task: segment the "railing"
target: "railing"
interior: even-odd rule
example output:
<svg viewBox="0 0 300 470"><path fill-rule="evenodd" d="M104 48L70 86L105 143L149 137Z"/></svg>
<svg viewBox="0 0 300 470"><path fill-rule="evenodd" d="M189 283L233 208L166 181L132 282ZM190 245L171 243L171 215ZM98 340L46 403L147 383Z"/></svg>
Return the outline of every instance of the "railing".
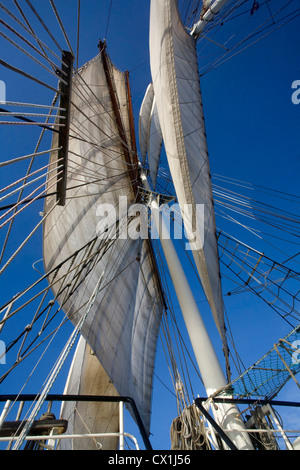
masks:
<svg viewBox="0 0 300 470"><path fill-rule="evenodd" d="M90 402L119 402L119 433L99 433L77 434L55 434L51 433L47 436L43 435L30 435L24 440L34 441L45 440L46 438L52 440L88 438L94 438L108 436L114 436L119 437L119 449L124 450L124 436L131 437L138 451L139 449L138 443L135 437L131 434L124 432L124 417L123 412L125 403L131 407L132 412L140 433L146 450L152 450L152 447L135 403L132 398L124 396L69 395L57 394L48 394L45 401L52 402L81 402L85 401ZM18 420L20 416L22 407L25 402L33 402L39 399L39 395L0 395L0 401L5 403L3 410L0 416L0 430L9 412L11 403L16 401L21 403L20 411L18 413ZM0 441L13 441L18 437L4 437L0 437Z"/></svg>
<svg viewBox="0 0 300 470"><path fill-rule="evenodd" d="M291 402L276 400L267 400L249 399L245 398L241 399L228 397L224 398L216 397L210 399L203 397L199 397L194 400L196 405L209 424L213 431L213 433L218 435L224 442L229 449L234 450L238 450L230 439L230 434L231 430L226 430L226 434L220 427L209 412L207 407L213 406L217 406L217 404L232 403L232 404L261 406L263 408L272 416L273 421L277 428L272 429L268 428L252 428L247 426L243 432L249 433L251 435L258 433L268 433L272 435L280 434L284 441L287 450L295 450L287 435L290 433L296 433L300 434L300 429L294 430L284 429L279 422L273 410L273 407L278 406L283 406L295 408L300 408L300 402ZM249 421L249 426L251 422Z"/></svg>

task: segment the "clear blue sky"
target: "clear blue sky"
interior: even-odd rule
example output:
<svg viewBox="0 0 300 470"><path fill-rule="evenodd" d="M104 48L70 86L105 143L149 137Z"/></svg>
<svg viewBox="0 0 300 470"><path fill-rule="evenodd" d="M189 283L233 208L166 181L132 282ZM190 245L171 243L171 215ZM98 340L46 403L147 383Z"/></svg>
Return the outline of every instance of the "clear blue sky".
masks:
<svg viewBox="0 0 300 470"><path fill-rule="evenodd" d="M299 140L300 108L291 102L293 80L300 80L299 43L300 17L293 21L216 68L204 73L201 82L211 168L213 175L222 175L288 193L299 194L300 155ZM149 29L149 0L113 0L111 10L109 1L86 0L82 2L79 61L80 66L98 54L97 43L106 36L109 55L118 69L130 71L136 129L138 124L138 114L145 90L151 79L149 63L148 35ZM272 347L281 332L282 323L260 303L253 300L253 296L238 295L226 300L226 307L238 347L247 366L251 364ZM22 288L29 275L34 279L31 263L41 258L40 232L22 255L16 258L14 268L4 277L0 287L3 303ZM170 420L176 415L176 406L171 404L172 398L155 378L153 421L153 445L157 448L169 448L169 434ZM0 67L0 79L6 82L7 100L49 104L53 93ZM283 240L267 238L274 245L264 244L261 240L219 216L217 220L217 226L280 261L297 251L297 246ZM10 129L6 126L0 126L1 160L32 153L39 131L24 129ZM231 44L247 30L252 31L257 24L263 21L268 13L266 2L260 1L261 7L254 16L245 15L226 25L214 39ZM49 80L49 74L17 52L0 36L1 58L55 85L55 78ZM75 50L76 46L77 17L76 2L72 0L57 0L56 4ZM203 41L203 49L199 50L199 65L201 69L223 49L218 45ZM33 222L38 220L40 207L29 215L21 216L14 243L33 227ZM219 341L201 291L196 286L195 295L201 306L209 331L219 347ZM8 167L1 171L1 185L15 180L18 175L23 175L26 164L12 170ZM55 35L63 42L47 1L43 8L36 2ZM158 377L170 385L166 370L161 368L161 348L158 352ZM289 200L275 200L275 204L279 204L294 213L298 207ZM6 384L0 385L1 393L14 390L15 383L13 379ZM279 8L283 1L273 0L268 4L274 14ZM255 193L255 197L263 197L267 203L274 204L274 199L262 193ZM295 1L289 11L300 7L299 1ZM243 192L243 188L229 187L233 191ZM49 149L50 138L42 148ZM227 287L227 280L223 278L224 292ZM196 279L189 273L193 286ZM287 333L290 329L284 326L282 332ZM296 399L292 389L289 397ZM180 312L174 299L175 311ZM4 1L5 5L11 6L9 1Z"/></svg>

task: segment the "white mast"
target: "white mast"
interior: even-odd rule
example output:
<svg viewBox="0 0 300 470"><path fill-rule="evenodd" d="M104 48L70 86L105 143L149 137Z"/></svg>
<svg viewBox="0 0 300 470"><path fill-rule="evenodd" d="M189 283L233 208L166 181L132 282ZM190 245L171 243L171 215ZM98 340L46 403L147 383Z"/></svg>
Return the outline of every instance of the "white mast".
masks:
<svg viewBox="0 0 300 470"><path fill-rule="evenodd" d="M206 390L208 396L220 389L224 387L227 383L218 359L202 319L201 315L178 256L170 236L167 236L168 232L167 224L165 223L157 201L152 197L150 205L151 210L151 214L155 223L176 293L181 309L198 365ZM229 404L218 405L218 410L214 410L215 419L224 431L230 430L230 438L239 450L249 450L253 449L250 439L246 433L242 422L237 416L239 412L235 405ZM142 172L141 177L146 189L151 192L146 176Z"/></svg>
<svg viewBox="0 0 300 470"><path fill-rule="evenodd" d="M208 22L212 20L215 15L219 12L228 1L229 0L215 0L207 9L201 18L197 23L195 23L191 31L190 35L196 38L199 37L199 36Z"/></svg>
<svg viewBox="0 0 300 470"><path fill-rule="evenodd" d="M224 345L226 345L226 338L224 324L222 289L219 274L219 265L210 172L202 103L195 41L186 31L181 21L176 0L151 0L150 21L150 63L154 92L166 154L179 205L183 216L186 206L190 205L195 218L192 230L203 246L193 247L193 254L203 287ZM204 324L202 318L170 237L161 237L161 242L174 286L208 396L214 393L226 385L226 380ZM218 407L215 418L220 427L225 431L231 429L230 437L238 449L252 449L252 445L241 420L237 419L238 411L236 407L227 404ZM150 205L159 234L165 234L165 229L157 202L153 199ZM197 220L197 208L200 204L205 207L203 220ZM144 177L145 187L149 187Z"/></svg>

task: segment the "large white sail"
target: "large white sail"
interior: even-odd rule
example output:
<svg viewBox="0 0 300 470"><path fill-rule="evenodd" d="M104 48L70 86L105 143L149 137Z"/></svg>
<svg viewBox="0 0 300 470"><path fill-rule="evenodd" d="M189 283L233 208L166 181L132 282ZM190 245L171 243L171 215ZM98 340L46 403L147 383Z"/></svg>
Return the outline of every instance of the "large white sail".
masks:
<svg viewBox="0 0 300 470"><path fill-rule="evenodd" d="M140 108L139 119L139 140L142 163L145 165L147 153L148 155L148 160L149 168L153 189L155 189L161 149L163 141L157 109L153 88L153 84L151 82L148 86Z"/></svg>
<svg viewBox="0 0 300 470"><path fill-rule="evenodd" d="M139 138L141 157L143 164L146 160L146 156L148 148L150 127L150 121L151 111L153 104L154 94L153 87L152 83L148 85L140 110L139 117Z"/></svg>
<svg viewBox="0 0 300 470"><path fill-rule="evenodd" d="M149 167L152 184L154 190L156 185L159 162L162 145L163 142L159 119L156 102L154 99L150 117L150 129L149 134L148 153Z"/></svg>
<svg viewBox="0 0 300 470"><path fill-rule="evenodd" d="M187 205L192 208L193 224L193 231L199 242L194 246L193 253L205 293L224 343L225 339L222 295L217 245L215 220L212 193L211 180L204 121L198 70L195 41L186 31L180 19L176 0L152 0L150 18L150 57L152 78L156 103L169 166L181 210ZM195 219L197 205L204 205L204 221Z"/></svg>
<svg viewBox="0 0 300 470"><path fill-rule="evenodd" d="M162 301L158 278L155 271L149 240L135 239L127 237L112 239L110 231L99 227L106 211L116 216L117 223L112 223L113 228L127 228L127 209L135 200L136 195L133 190L131 166L124 158L124 148L128 145L120 136L120 130L117 126L102 58L101 54L76 73L73 81L66 203L64 207L57 206L48 217L44 226L44 260L46 272L53 268L86 245L86 249L81 251L78 267L73 269L77 262L66 263L61 267L60 274L64 271L66 276L62 282L57 282L53 287L54 292L69 318L76 324L84 314L95 287L100 280L99 292L83 326L81 333L90 345L119 394L133 398L142 417L145 428L149 431L153 370L157 336L162 310ZM126 137L129 143L129 125L126 78L107 60L114 91ZM46 199L45 212L54 204L53 196ZM51 160L57 159L57 153L52 151ZM130 223L134 226L134 218Z"/></svg>

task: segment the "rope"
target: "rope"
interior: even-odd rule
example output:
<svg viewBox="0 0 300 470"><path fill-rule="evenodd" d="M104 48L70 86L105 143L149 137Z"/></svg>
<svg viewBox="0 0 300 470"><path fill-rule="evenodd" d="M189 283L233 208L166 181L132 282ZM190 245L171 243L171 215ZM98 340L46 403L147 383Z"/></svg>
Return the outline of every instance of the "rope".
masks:
<svg viewBox="0 0 300 470"><path fill-rule="evenodd" d="M35 38L38 43L40 48L41 48L42 52L41 52L29 41L25 38L12 27L9 24L2 20L0 20L0 23L4 26L14 34L21 40L24 42L43 58L49 62L54 72L50 71L55 77L56 75L57 67L55 63L49 59L49 58L45 53L40 41L34 33ZM15 46L20 49L26 54L30 54L22 48L8 37L2 33L3 37L5 38ZM32 30L31 26L30 25L27 21L26 17L24 17L31 30ZM29 56L35 60L36 60L33 56ZM42 66L44 65L40 63Z"/></svg>
<svg viewBox="0 0 300 470"><path fill-rule="evenodd" d="M46 172L23 185L22 188L24 188L47 176L48 172L47 170ZM3 196L0 198L0 202L1 202L14 194L19 191L20 191L20 188L16 188ZM52 166L56 164L56 162L53 163L48 165L47 165L40 169L33 173L35 173L36 174L43 170L47 169L48 171L48 167ZM1 190L0 189L0 193L11 188L12 187L17 183L15 182L11 185ZM1 205L0 210L0 211L4 210L4 209ZM15 202L10 205L15 207ZM24 202L23 200L22 205Z"/></svg>
<svg viewBox="0 0 300 470"><path fill-rule="evenodd" d="M112 0L110 0L109 12L108 15L106 29L105 33L105 37L107 40L108 29L110 20L111 12L112 4Z"/></svg>
<svg viewBox="0 0 300 470"><path fill-rule="evenodd" d="M40 80L31 75L16 67L12 65L1 59L0 60L0 65L2 65L10 70L19 74L53 91L56 93L60 93L58 90Z"/></svg>
<svg viewBox="0 0 300 470"><path fill-rule="evenodd" d="M298 285L292 286L286 285L288 280L292 279L296 282L299 278L299 274L291 269L286 267L262 254L256 253L249 247L243 246L242 242L234 241L230 238L222 234L219 238L219 260L233 273L252 291L263 300L287 322L291 324L286 317L296 318L299 313L296 309L297 303L299 300L299 290L295 291Z"/></svg>
<svg viewBox="0 0 300 470"><path fill-rule="evenodd" d="M61 149L61 147L56 147L58 148L54 148L47 150L39 152L36 152L32 154L27 155L13 159L3 162L0 163L0 167L4 166L21 161L22 161L29 158L33 158L34 157L43 155L48 154L51 152L57 151ZM31 176L33 174L32 172Z"/></svg>
<svg viewBox="0 0 300 470"><path fill-rule="evenodd" d="M285 338L281 340L259 360L238 377L230 383L223 389L217 392L218 395L228 395L243 398L252 396L258 399L273 399L288 381L293 378L300 389L300 386L294 376L300 371L300 363L294 358L293 354L297 353L297 348L292 345L299 344L300 330L299 326L290 332ZM290 344L292 348L287 348L284 344Z"/></svg>
<svg viewBox="0 0 300 470"><path fill-rule="evenodd" d="M21 250L28 241L34 234L36 231L44 221L45 219L50 213L54 208L57 205L55 204L51 209L41 220L30 233L21 244L18 248L13 254L3 267L2 267L0 271L0 276L9 265Z"/></svg>
<svg viewBox="0 0 300 470"><path fill-rule="evenodd" d="M8 219L1 223L0 228L0 229L19 214L34 201L38 198L37 197L43 194L49 189L56 184L58 180L57 178L61 173L61 169L62 165L58 167L48 171L48 174L55 172L58 170L60 170L58 173L49 178L48 182L44 182L33 190L30 194L23 199L14 204L12 208L8 209L5 213L0 216L0 221L6 217L11 211L12 213L12 209L16 209L21 205L22 205L28 201L28 203L24 205L21 209L13 213L13 215ZM53 183L36 196L33 198L31 198L36 192L46 185L46 183L50 183L53 179L55 183Z"/></svg>
<svg viewBox="0 0 300 470"><path fill-rule="evenodd" d="M39 117L48 117L48 114L31 113L19 111L20 112L6 111L0 111L0 116L20 117L24 116ZM60 119L66 119L66 117L64 116L60 116ZM54 115L51 117L54 119L58 116Z"/></svg>
<svg viewBox="0 0 300 470"><path fill-rule="evenodd" d="M202 416L195 404L194 404L184 409L180 416L174 419L172 423L170 432L171 442L171 450L210 450L211 448L207 435Z"/></svg>
<svg viewBox="0 0 300 470"><path fill-rule="evenodd" d="M218 67L224 63L247 49L285 25L296 18L300 15L299 8L282 19L280 18L277 22L282 21L287 18L293 14L296 15L288 19L284 22L275 27L260 37L250 43L244 47L229 55L233 51L234 51L243 44L250 39L256 35L271 27L270 25L263 27L263 22L261 30L255 31L247 36L241 41L230 49L230 50L206 67L202 67L203 72L201 73L201 77L203 76L212 70Z"/></svg>
<svg viewBox="0 0 300 470"><path fill-rule="evenodd" d="M261 432L257 435L260 437L255 436L254 433L249 435L252 437L254 446L259 450L278 450L278 448L275 436L271 433L265 432ZM268 430L273 428L272 424L267 414L263 413L261 406L257 406L254 410L251 410L251 415L254 420L256 429L264 429Z"/></svg>
<svg viewBox="0 0 300 470"><path fill-rule="evenodd" d="M11 125L26 126L26 125L42 127L46 129L47 130L54 131L56 130L52 128L53 124L46 125L42 122L14 122L4 121L0 121L0 125ZM65 124L55 124L56 125L54 126L65 127Z"/></svg>
<svg viewBox="0 0 300 470"><path fill-rule="evenodd" d="M5 237L0 255L0 264L2 260L5 252L8 241L12 228L14 220L13 218L12 221L11 221ZM41 132L37 143L35 148L34 153L37 153L39 149L42 140L45 133L45 128L43 128ZM24 180L24 184L26 184L27 180L29 177L32 167L33 164L35 160L35 156L31 158L26 174L26 178ZM58 94L56 93L52 101L50 110L49 111L49 118L46 119L45 123L47 123L52 113L53 107L55 106L58 99ZM21 200L24 189L21 189L17 202Z"/></svg>
<svg viewBox="0 0 300 470"><path fill-rule="evenodd" d="M28 27L28 28L16 17L8 10L7 12L5 8L5 10L8 14L11 17L31 36L34 38L45 55L45 59L49 61L54 71L58 69L61 73L61 71L60 67L55 66L44 51L43 47L44 48L49 52L61 62L61 57L60 57L51 50L42 40L38 38L26 17L26 16L22 10L22 9L18 3L17 0L13 0L17 8ZM0 7L3 8L3 7L0 3Z"/></svg>
<svg viewBox="0 0 300 470"><path fill-rule="evenodd" d="M42 108L60 111L65 111L65 108L57 107L49 105L36 104L19 102L7 101L0 101L1 106L3 104L4 104L8 106L18 106L27 107Z"/></svg>
<svg viewBox="0 0 300 470"><path fill-rule="evenodd" d="M60 26L61 30L68 45L69 49L74 57L74 53L70 42L65 29L62 22L57 9L55 5L53 0L49 0L55 15L58 22Z"/></svg>
<svg viewBox="0 0 300 470"><path fill-rule="evenodd" d="M69 258L56 268L52 273L56 279L50 278L49 272L46 276L42 276L39 282L48 276L49 283L48 287L37 294L14 311L10 313L0 322L1 324L43 294L45 295L41 301L30 325L26 325L24 329L10 345L6 350L10 349L24 337L17 359L13 366L0 378L0 383L4 380L12 370L47 339L53 332L51 333L37 345L32 350L31 348L36 339L40 338L41 334L52 321L54 317L64 306L68 300L90 272L92 272L99 260L108 250L111 250L112 244L105 241L101 240L98 248L93 248L98 238L94 238L90 243L83 247L80 251L76 252ZM56 282L61 283L59 291L56 295L56 299L60 299L60 307L46 323L47 318L55 301L51 301L40 311L48 291ZM31 331L34 324L46 312L46 317L42 326L25 351L22 352L24 342L27 336ZM110 271L102 281L103 285L99 291L105 288L136 260L136 256L128 265L115 274L109 280ZM63 265L70 260L70 265L67 272L59 279L57 279L58 272ZM88 304L88 299L71 315L67 311L68 319L71 319L81 311L86 308ZM76 257L78 261L74 267L73 265ZM27 290L28 291L37 284L36 283ZM120 259L122 256L120 251Z"/></svg>
<svg viewBox="0 0 300 470"><path fill-rule="evenodd" d="M79 334L84 323L93 305L99 291L101 284L103 275L102 277L101 275L91 296L85 313L80 320L77 325L66 344L65 347L60 355L56 364L46 384L42 393L35 406L20 435L13 448L13 450L19 450L23 443L30 429L34 420L42 406L47 396L47 395L66 360L74 344L76 339Z"/></svg>
<svg viewBox="0 0 300 470"><path fill-rule="evenodd" d="M300 196L293 194L285 192L272 188L255 184L240 180L221 175L217 174L212 174L212 178L232 185L241 187L251 191L257 190L259 192L267 194L271 193L275 197L277 197L299 203ZM288 198L282 197L284 196L290 196ZM297 198L295 200L290 198Z"/></svg>
<svg viewBox="0 0 300 470"><path fill-rule="evenodd" d="M0 31L0 35L10 43L16 48L19 50L32 60L42 67L56 78L57 78L57 74L55 71L51 70L27 51L10 38L5 34L1 32ZM42 57L44 57L34 46L29 43L29 41L24 41L28 44L32 47L33 47L35 51L42 55ZM66 82L61 78L61 79L66 85ZM53 68L53 63L50 62Z"/></svg>
<svg viewBox="0 0 300 470"><path fill-rule="evenodd" d="M80 0L78 0L77 18L77 46L76 51L77 49L76 56L76 67L78 71L79 63L79 56L80 32Z"/></svg>
<svg viewBox="0 0 300 470"><path fill-rule="evenodd" d="M26 0L26 2L38 19L53 41L61 52L62 52L62 48L59 45L55 38L49 30L48 28L35 9L29 0Z"/></svg>
<svg viewBox="0 0 300 470"><path fill-rule="evenodd" d="M31 32L42 53L45 60L49 61L50 64L53 70L53 72L56 72L57 68L52 62L49 58L43 46L42 42L36 35L31 25L26 16L17 2L15 0L15 4L19 11L21 15ZM8 13L9 15L15 19L19 24L19 22L9 11ZM22 25L21 21L20 24Z"/></svg>

